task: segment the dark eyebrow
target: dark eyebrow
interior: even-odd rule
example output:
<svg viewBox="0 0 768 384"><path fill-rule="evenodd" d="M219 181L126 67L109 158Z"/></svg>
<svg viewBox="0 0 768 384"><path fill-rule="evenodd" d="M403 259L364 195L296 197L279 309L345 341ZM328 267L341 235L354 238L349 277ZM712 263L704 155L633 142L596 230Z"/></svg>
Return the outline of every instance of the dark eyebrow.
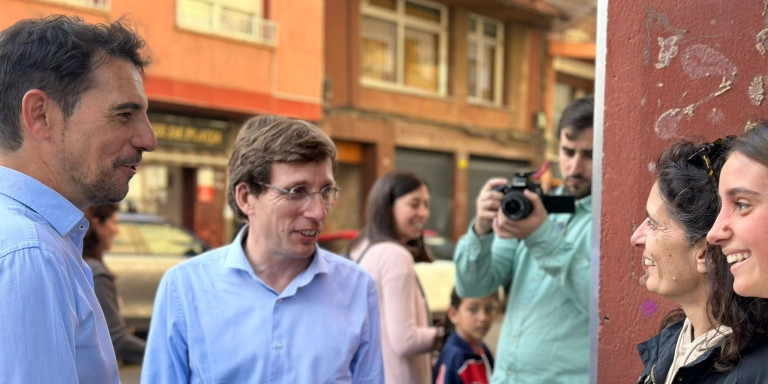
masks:
<svg viewBox="0 0 768 384"><path fill-rule="evenodd" d="M113 111L124 110L128 109L129 110L140 110L144 107L140 104L135 102L127 102L116 105L112 109Z"/></svg>
<svg viewBox="0 0 768 384"><path fill-rule="evenodd" d="M730 196L728 197L733 197L734 195L741 194L753 196L759 195L759 193L755 191L753 191L743 187L735 187L737 188L732 188L726 191L726 195Z"/></svg>

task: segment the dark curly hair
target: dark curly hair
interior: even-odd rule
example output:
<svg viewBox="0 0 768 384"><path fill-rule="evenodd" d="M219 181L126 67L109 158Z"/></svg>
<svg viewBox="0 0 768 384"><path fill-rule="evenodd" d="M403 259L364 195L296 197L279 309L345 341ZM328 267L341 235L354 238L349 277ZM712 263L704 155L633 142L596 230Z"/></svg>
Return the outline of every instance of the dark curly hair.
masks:
<svg viewBox="0 0 768 384"><path fill-rule="evenodd" d="M706 236L716 219L720 204L718 194L717 177L725 161L724 154L730 142L719 142L717 149L706 143L697 144L683 140L668 147L661 153L657 161L657 182L660 195L671 218L683 228L687 243L691 246L706 244ZM712 289L709 297L708 308L711 312L712 322L720 324L718 317L714 312L723 305L719 302L727 297L732 290ZM683 310L677 309L667 314L662 321L660 330L684 318ZM707 244L705 252L707 261L722 256L721 247ZM702 156L707 156L707 160L703 161Z"/></svg>

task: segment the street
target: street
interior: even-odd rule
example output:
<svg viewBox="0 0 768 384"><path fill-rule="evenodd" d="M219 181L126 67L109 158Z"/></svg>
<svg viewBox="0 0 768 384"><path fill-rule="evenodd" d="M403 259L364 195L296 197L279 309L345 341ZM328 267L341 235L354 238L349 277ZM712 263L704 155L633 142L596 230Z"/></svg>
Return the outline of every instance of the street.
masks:
<svg viewBox="0 0 768 384"><path fill-rule="evenodd" d="M120 380L121 384L138 384L140 381L141 369L141 365L120 365L119 370Z"/></svg>

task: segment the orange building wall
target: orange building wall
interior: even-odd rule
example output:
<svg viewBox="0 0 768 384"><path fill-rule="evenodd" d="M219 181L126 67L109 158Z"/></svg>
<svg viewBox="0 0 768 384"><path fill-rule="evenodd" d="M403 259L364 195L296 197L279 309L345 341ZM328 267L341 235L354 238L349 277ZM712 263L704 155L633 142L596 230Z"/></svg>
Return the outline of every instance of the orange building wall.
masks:
<svg viewBox="0 0 768 384"><path fill-rule="evenodd" d="M269 113L295 117L317 122L322 119L323 48L324 10L322 0L268 0L268 18L277 23L277 43L275 47L184 30L177 27L175 1L136 0L111 0L111 10L100 11L78 6L59 5L41 0L0 0L0 30L21 19L42 17L53 14L78 15L90 22L110 22L127 15L129 24L146 40L152 63L146 69L144 80L151 111L189 114L193 116L227 118L237 121L256 114ZM193 219L188 225L200 236L213 245L220 245L225 240L223 230L224 188L216 188L214 201L203 202L193 199L185 204L187 215ZM224 179L226 170L221 167L216 169L218 179ZM159 148L158 152L174 152L175 148ZM186 164L194 168L196 164Z"/></svg>
<svg viewBox="0 0 768 384"><path fill-rule="evenodd" d="M663 148L682 138L711 141L718 137L742 132L747 124L768 117L768 103L750 96L750 83L767 81L766 56L757 47L767 48L757 35L768 28L764 2L724 2L716 0L684 0L678 1L643 0L639 1L609 1L607 11L607 52L604 111L600 248L598 383L624 383L636 381L643 368L634 346L656 334L663 315L677 305L645 290L638 280L645 272L641 264L641 252L632 248L629 240L634 228L644 220L646 200L655 176L653 172L655 161ZM766 93L761 85L759 95Z"/></svg>
<svg viewBox="0 0 768 384"><path fill-rule="evenodd" d="M278 23L278 44L274 47L204 34L181 29L176 26L175 2L146 0L113 0L109 12L90 10L84 7L62 6L38 0L0 0L0 27L5 27L22 18L39 17L59 13L72 15L76 14L91 22L108 22L127 15L131 23L147 42L152 64L147 68L145 82L147 94L151 101L236 113L240 115L249 115L261 113L276 113L317 121L322 117L323 42L323 4L315 0L269 0L270 18Z"/></svg>

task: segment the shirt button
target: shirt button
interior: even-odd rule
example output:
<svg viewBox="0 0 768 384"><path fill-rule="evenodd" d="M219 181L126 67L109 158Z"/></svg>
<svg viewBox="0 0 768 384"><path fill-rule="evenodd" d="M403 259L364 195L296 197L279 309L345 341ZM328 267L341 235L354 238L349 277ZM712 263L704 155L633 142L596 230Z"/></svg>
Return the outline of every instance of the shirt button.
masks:
<svg viewBox="0 0 768 384"><path fill-rule="evenodd" d="M514 372L512 370L508 370L507 373L508 376L513 376Z"/></svg>
<svg viewBox="0 0 768 384"><path fill-rule="evenodd" d="M275 346L276 349L282 349L283 345L280 343L276 343Z"/></svg>
<svg viewBox="0 0 768 384"><path fill-rule="evenodd" d="M278 303L282 303L283 301L282 297L281 299L280 297L277 301Z"/></svg>

